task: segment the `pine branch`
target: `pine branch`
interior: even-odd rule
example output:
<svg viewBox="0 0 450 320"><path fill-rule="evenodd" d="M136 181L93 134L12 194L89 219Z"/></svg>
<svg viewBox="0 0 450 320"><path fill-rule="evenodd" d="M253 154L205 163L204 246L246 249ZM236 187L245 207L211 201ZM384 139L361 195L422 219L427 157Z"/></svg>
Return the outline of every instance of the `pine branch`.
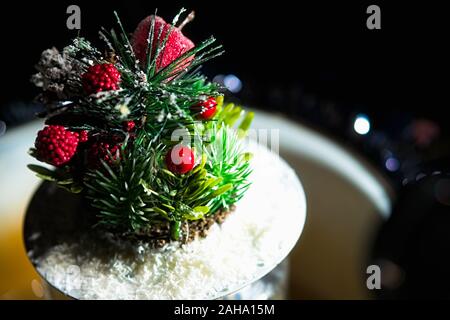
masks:
<svg viewBox="0 0 450 320"><path fill-rule="evenodd" d="M117 232L145 233L152 224L157 224L163 221L170 221L175 228L182 221L202 219L210 210L210 205L215 198L228 191L232 187L222 183L222 178L215 177L209 173L205 167L207 157L203 157L202 162L190 173L178 176L165 169L162 161L165 149L164 145L155 145L154 141L147 142L147 147L143 148L134 148L124 145L119 162L115 168L103 161L103 168L89 171L86 175L84 183L93 206L99 210L99 225Z"/></svg>
<svg viewBox="0 0 450 320"><path fill-rule="evenodd" d="M199 72L201 64L223 53L222 46L214 46L215 40L212 36L162 68L157 65L166 48L170 34L184 10L182 8L163 37L164 28L155 31L155 18L152 18L149 29L146 61L140 64L137 60L127 34L117 14L118 33L113 29L109 32L103 28L99 35L117 58L114 63L121 76L118 90L100 92L88 95L83 90L82 75L93 64L111 63L111 55L101 53L83 38L76 38L72 45L65 48L63 57L70 66L65 85L64 99L49 95L45 100L48 105L47 123L59 124L72 131L89 130L90 141L78 148L76 157L55 172L35 165L29 167L43 179L53 181L72 192L83 192L98 212L98 226L120 234L145 234L152 226L169 222L173 239L180 237L181 224L214 214L220 209L228 208L241 198L250 185L248 178L251 172L248 160L249 155L242 150L240 139L247 131L253 118L253 113L247 113L240 107L233 104L223 105L222 87L209 81ZM186 129L195 143L196 157L202 160L189 173L179 175L167 170L163 157L177 141L171 141L171 133L178 128ZM105 137L109 139L115 138L114 143L121 146L120 153L114 156L107 150L109 162L102 158L100 168L92 168L86 159L90 147ZM217 97L218 104L216 114L212 120L199 122L192 106L204 101L205 97ZM131 134L123 128L124 121L134 120L136 127ZM231 130L240 121L237 132Z"/></svg>
<svg viewBox="0 0 450 320"><path fill-rule="evenodd" d="M217 177L222 179L219 187L227 185L233 186L213 199L211 206L212 213L222 207L228 208L242 198L243 195L250 185L248 178L251 172L248 160L249 154L243 152L239 138L236 132L224 125L218 129L215 125L211 131L216 133L212 141L205 149L205 153L208 160L206 166L207 170Z"/></svg>

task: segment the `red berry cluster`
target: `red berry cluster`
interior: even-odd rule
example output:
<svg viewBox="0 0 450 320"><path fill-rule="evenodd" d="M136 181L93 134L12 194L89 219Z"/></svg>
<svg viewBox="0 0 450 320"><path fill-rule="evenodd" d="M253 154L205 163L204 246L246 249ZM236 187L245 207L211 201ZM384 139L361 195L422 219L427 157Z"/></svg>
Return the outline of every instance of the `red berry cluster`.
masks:
<svg viewBox="0 0 450 320"><path fill-rule="evenodd" d="M100 64L94 65L89 67L86 73L81 76L82 80L82 84L84 89L87 94L97 93L102 91L117 90L119 89L119 84L121 76L118 70L113 64L106 63L104 64Z"/></svg>
<svg viewBox="0 0 450 320"><path fill-rule="evenodd" d="M89 137L88 135L88 131L86 130L82 130L79 134L79 142L82 143L87 142Z"/></svg>
<svg viewBox="0 0 450 320"><path fill-rule="evenodd" d="M198 116L200 119L207 120L211 119L215 115L217 107L217 103L215 98L214 97L210 97L206 100L201 102L196 105L195 104L192 108L193 111L198 113Z"/></svg>
<svg viewBox="0 0 450 320"><path fill-rule="evenodd" d="M97 168L101 166L101 159L110 165L114 165L114 163L120 160L120 150L121 144L111 144L107 142L97 142L92 144L89 150L88 155L88 160L89 166L93 168Z"/></svg>
<svg viewBox="0 0 450 320"><path fill-rule="evenodd" d="M134 121L130 120L131 121L125 121L123 124L123 130L126 132L132 132L135 128L136 125Z"/></svg>
<svg viewBox="0 0 450 320"><path fill-rule="evenodd" d="M63 126L57 125L50 125L39 131L35 142L35 146L37 154L37 158L40 160L55 166L60 166L71 160L75 153L79 142L79 133L68 131Z"/></svg>

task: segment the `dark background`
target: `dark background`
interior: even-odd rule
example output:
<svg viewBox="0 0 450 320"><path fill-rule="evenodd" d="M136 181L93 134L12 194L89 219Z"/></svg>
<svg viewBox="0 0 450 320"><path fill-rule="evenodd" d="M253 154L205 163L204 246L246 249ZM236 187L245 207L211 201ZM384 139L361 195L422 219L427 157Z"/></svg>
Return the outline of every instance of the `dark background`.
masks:
<svg viewBox="0 0 450 320"><path fill-rule="evenodd" d="M72 3L81 6L81 35L97 43L100 25L108 28L116 26L112 11L117 10L127 30L132 32L141 19L159 9L159 14L169 21L182 6L196 10L196 19L183 30L196 43L213 34L224 46L227 54L205 65L204 72L211 77L220 74L235 74L243 81L243 90L234 96L244 104L257 108L280 112L309 125L358 150L377 166L384 168L387 154L397 154L403 170L387 174L395 176L397 183L407 176L417 174L417 163L447 160L450 147L446 113L448 102L447 94L449 62L448 36L444 6L440 2L412 3L408 1L383 2L355 1L271 1L256 3L241 1L67 1L11 2L3 9L0 21L2 34L1 65L3 85L0 95L0 118L10 127L32 118L38 107L29 104L38 91L28 80L42 50L52 46L63 48L79 32L66 29L66 7ZM352 131L355 115L363 113L369 116L372 129L370 136L360 137ZM366 28L367 6L375 3L381 7L381 30L370 30ZM432 136L434 144L415 147L417 140L429 140L430 131L439 133Z"/></svg>
<svg viewBox="0 0 450 320"><path fill-rule="evenodd" d="M364 156L389 179L396 193L392 217L382 229L374 248L374 258L392 261L407 273L404 287L383 293L385 297L449 297L447 290L450 284L446 273L448 264L450 184L450 137L447 118L449 73L448 19L443 2L377 1L300 1L292 2L272 1L248 3L244 1L77 1L51 1L27 2L17 0L2 6L0 19L1 41L0 59L2 82L0 93L0 118L9 128L31 119L38 107L30 102L38 92L28 80L42 50L52 46L62 49L78 32L66 29L66 6L77 3L81 8L81 35L96 43L99 26L112 27L115 23L112 11L117 10L127 30L132 32L141 19L159 9L158 13L169 21L182 6L196 10L196 20L184 28L184 33L197 43L212 34L224 45L227 54L205 65L204 72L211 77L220 74L235 74L243 81L243 89L232 97L249 106L282 113L320 131ZM367 30L366 25L366 9L372 3L381 7L381 30ZM362 137L353 131L356 114L365 113L371 121L371 131ZM391 171L387 165L389 158L397 161L399 167ZM441 188L436 197L437 185Z"/></svg>
<svg viewBox="0 0 450 320"><path fill-rule="evenodd" d="M114 25L112 10L118 11L127 29L131 32L140 20L158 7L159 13L169 21L181 6L196 10L197 16L193 23L185 28L185 33L197 43L213 33L225 47L227 51L226 55L205 66L205 72L210 75L218 73L234 73L244 81L244 90L241 94L246 98L245 102L264 108L277 108L295 112L295 106L287 96L277 100L270 97L268 88L284 92L294 87L300 89L303 94L309 94L341 105L343 109L361 108L375 117L376 122L384 120L397 111L411 111L441 120L441 113L447 101L439 99L447 89L448 53L445 34L444 6L436 3L423 3L413 4L409 2L379 3L382 13L382 30L370 30L366 29L367 5L377 2L315 1L298 3L271 1L252 4L241 1L184 1L180 2L132 1L44 1L35 2L14 1L2 9L1 19L2 45L1 55L3 80L3 89L1 95L1 106L17 100L28 101L36 92L28 80L41 51L52 45L62 49L77 32L66 29L66 9L69 4L79 4L82 12L82 25L81 34L92 40L97 39L97 32L100 26L110 27Z"/></svg>

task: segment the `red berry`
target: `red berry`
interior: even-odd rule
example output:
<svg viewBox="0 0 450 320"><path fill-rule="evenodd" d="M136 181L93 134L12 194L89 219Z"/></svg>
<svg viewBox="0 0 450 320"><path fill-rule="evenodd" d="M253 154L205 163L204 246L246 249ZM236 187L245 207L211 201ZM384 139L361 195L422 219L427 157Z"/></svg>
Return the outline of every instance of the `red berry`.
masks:
<svg viewBox="0 0 450 320"><path fill-rule="evenodd" d="M101 160L105 161L108 165L112 166L116 164L121 158L120 151L121 144L110 144L106 142L97 142L92 144L88 152L88 165L93 168L97 168L101 167Z"/></svg>
<svg viewBox="0 0 450 320"><path fill-rule="evenodd" d="M123 130L127 132L130 132L134 130L135 126L135 122L133 121L125 121L123 124Z"/></svg>
<svg viewBox="0 0 450 320"><path fill-rule="evenodd" d="M194 43L189 39L183 35L182 31L175 26L170 33L166 43L164 51L160 53L156 65L157 70L162 69L184 53L194 47ZM138 58L142 65L145 65L147 61L148 34L152 23L152 16L148 16L140 22L133 34L132 41L132 45L137 58ZM172 26L157 15L154 20L155 21L154 32L155 36L152 49L152 56L154 57L156 53L156 45L157 41L156 38L162 30L159 42L160 45L165 38L170 28ZM192 56L185 65L180 66L180 68L184 68L188 66L193 58Z"/></svg>
<svg viewBox="0 0 450 320"><path fill-rule="evenodd" d="M88 136L88 131L86 130L82 130L79 134L79 142L82 143L87 142L89 137Z"/></svg>
<svg viewBox="0 0 450 320"><path fill-rule="evenodd" d="M171 172L178 174L184 174L188 172L193 169L195 163L194 154L192 150L188 146L177 145L170 150L166 155L165 160L167 167Z"/></svg>
<svg viewBox="0 0 450 320"><path fill-rule="evenodd" d="M94 65L89 67L86 73L81 76L82 80L82 84L84 89L87 94L97 93L102 91L117 90L119 89L119 84L121 76L118 70L113 64L106 63L104 64L100 64Z"/></svg>
<svg viewBox="0 0 450 320"><path fill-rule="evenodd" d="M204 120L208 120L212 118L215 115L217 107L217 103L215 97L211 97L204 101L203 101L192 107L193 112L198 112L198 117Z"/></svg>
<svg viewBox="0 0 450 320"><path fill-rule="evenodd" d="M39 131L35 142L35 146L37 154L37 158L40 160L55 166L61 166L70 161L76 152L79 140L77 133L66 130L63 126L57 125L50 125Z"/></svg>

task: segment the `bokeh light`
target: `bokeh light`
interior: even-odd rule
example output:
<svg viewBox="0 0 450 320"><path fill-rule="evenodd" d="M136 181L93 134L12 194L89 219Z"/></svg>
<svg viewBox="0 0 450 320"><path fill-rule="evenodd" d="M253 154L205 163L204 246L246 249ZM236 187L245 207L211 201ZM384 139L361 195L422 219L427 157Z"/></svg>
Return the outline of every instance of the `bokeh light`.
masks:
<svg viewBox="0 0 450 320"><path fill-rule="evenodd" d="M354 128L355 132L361 135L363 135L367 134L370 130L370 122L368 116L367 116L363 114L360 114L356 116L354 123Z"/></svg>

